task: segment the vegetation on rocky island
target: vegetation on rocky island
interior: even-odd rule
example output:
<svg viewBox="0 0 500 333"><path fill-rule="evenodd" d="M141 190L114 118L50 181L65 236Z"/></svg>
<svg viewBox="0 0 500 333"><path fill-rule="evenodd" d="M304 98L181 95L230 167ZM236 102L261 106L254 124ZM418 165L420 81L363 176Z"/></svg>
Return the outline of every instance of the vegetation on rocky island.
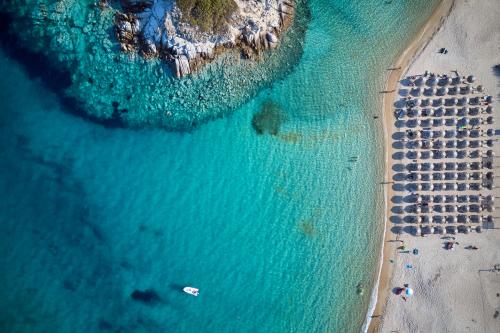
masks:
<svg viewBox="0 0 500 333"><path fill-rule="evenodd" d="M221 30L230 17L238 8L237 4L232 0L177 0L177 5L181 11L184 20L193 25L198 25L202 31L211 31L216 32Z"/></svg>

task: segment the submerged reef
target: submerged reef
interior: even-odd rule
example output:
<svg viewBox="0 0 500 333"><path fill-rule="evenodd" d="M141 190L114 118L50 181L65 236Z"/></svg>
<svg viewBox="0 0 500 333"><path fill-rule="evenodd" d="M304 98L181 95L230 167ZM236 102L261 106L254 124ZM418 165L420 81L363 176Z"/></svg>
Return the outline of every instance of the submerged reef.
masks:
<svg viewBox="0 0 500 333"><path fill-rule="evenodd" d="M162 300L161 299L157 293L157 292L151 289L148 289L144 290L135 290L131 293L130 297L135 301L145 303L143 304L153 305L160 302Z"/></svg>
<svg viewBox="0 0 500 333"><path fill-rule="evenodd" d="M282 110L280 106L271 100L267 100L263 102L260 111L255 114L252 119L252 126L258 135L269 134L274 136L278 135L281 126L286 120L286 113Z"/></svg>
<svg viewBox="0 0 500 333"><path fill-rule="evenodd" d="M30 53L40 55L44 58L45 80L50 82L54 77L66 82L63 91L65 97L71 98L73 105L91 118L100 122L112 121L126 127L161 127L171 130L190 130L198 124L228 114L252 97L261 89L284 77L290 73L301 57L305 32L310 16L307 6L303 0L296 0L294 18L286 32L281 35L280 46L271 51L253 50L253 60L244 59L241 54L242 48L228 48L216 57L209 57L210 62L203 62L203 66L192 65L199 70L191 75L177 78L175 65L173 70L166 60L158 56L146 57L139 52L123 52L121 43L116 37L117 16L124 15L128 12L119 1L63 0L13 0L0 2L0 12L8 18L7 34L10 45L2 44L10 49L13 43ZM6 41L5 32L1 38Z"/></svg>

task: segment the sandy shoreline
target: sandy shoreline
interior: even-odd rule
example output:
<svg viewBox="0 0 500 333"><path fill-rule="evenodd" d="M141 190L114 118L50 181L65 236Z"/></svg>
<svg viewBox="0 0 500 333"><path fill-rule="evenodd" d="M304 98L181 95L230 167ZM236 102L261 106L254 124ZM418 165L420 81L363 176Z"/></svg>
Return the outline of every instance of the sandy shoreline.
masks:
<svg viewBox="0 0 500 333"><path fill-rule="evenodd" d="M413 38L410 43L397 58L389 70L390 71L386 80L385 93L383 99L383 116L384 144L385 148L384 157L385 167L384 182L390 182L390 168L392 164L389 158L392 154L390 130L393 117L393 108L392 104L396 95L394 90L396 89L399 81L410 65L423 50L441 26L453 8L454 0L442 0L437 6L432 14L424 25ZM389 261L391 257L395 254L398 242L391 242L392 239L397 239L390 231L390 226L388 222L389 203L389 198L392 197L392 188L385 183L384 188L385 214L384 212L384 236L382 244L382 256L379 268L379 276L375 285L376 291L376 303L371 314L368 314L371 319L366 331L370 333L377 332L380 326L382 313L384 312L389 294L389 282L392 275L393 267Z"/></svg>
<svg viewBox="0 0 500 333"><path fill-rule="evenodd" d="M439 236L417 237L404 233L398 236L391 232L389 217L392 207L392 186L385 184L385 227L382 260L377 295L377 302L367 332L497 332L500 327L500 272L493 268L500 264L500 228L490 229L480 234L455 235L460 244L455 251L443 250L443 240ZM398 82L403 76L420 74L427 71L452 75L456 71L463 75L476 75L479 84L483 85L487 93L494 96L494 108L498 105L500 80L500 73L493 68L500 63L498 55L500 42L500 2L493 0L443 0L421 30L399 57L388 76L385 91L397 89ZM396 97L393 92L384 94L383 106L385 145L385 181L390 183L392 174L392 155L391 134L394 129L392 104ZM408 282L415 290L415 296L406 301L391 293L391 288L399 286ZM419 248L419 256L405 255L395 248L401 244L396 239L402 239L408 248ZM436 51L443 46L450 50L444 56ZM492 194L499 200L500 188L495 187ZM479 250L473 251L464 248L470 245L478 246ZM495 109L494 120L500 121L500 114ZM498 156L500 148L497 143L493 149ZM500 214L494 215L498 219Z"/></svg>

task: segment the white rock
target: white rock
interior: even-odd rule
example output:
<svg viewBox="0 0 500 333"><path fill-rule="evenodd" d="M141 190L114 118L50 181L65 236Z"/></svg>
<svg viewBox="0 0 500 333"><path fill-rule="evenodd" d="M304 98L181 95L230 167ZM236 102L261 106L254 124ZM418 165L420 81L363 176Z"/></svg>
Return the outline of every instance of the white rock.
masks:
<svg viewBox="0 0 500 333"><path fill-rule="evenodd" d="M263 0L259 1L239 0L234 0L238 8L224 32L220 33L209 33L203 32L198 28L179 21L180 11L176 6L174 0L121 0L125 6L145 4L146 8L141 12L132 14L138 19L131 24L125 21L121 30L131 32L135 35L143 34L139 40L144 39L149 53L156 53L160 46L164 49L168 49L175 58L176 75L182 76L191 72L190 62L198 58L212 57L214 53L214 47L222 45L232 47L242 41L255 50L266 48L272 48L278 46L278 36L271 31L279 30L284 18L294 13L294 6L285 0Z"/></svg>
<svg viewBox="0 0 500 333"><path fill-rule="evenodd" d="M269 31L266 35L266 39L267 39L269 43L277 43L278 41L278 39L275 34L274 34L270 32Z"/></svg>

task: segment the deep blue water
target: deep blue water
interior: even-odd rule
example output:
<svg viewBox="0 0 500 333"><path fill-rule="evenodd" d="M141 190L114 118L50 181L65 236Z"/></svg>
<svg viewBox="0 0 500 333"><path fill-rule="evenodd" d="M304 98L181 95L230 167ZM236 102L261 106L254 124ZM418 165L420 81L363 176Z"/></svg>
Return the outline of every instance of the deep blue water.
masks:
<svg viewBox="0 0 500 333"><path fill-rule="evenodd" d="M372 116L380 114L380 97L385 71L391 61L433 9L434 1L362 1L310 1L311 17L300 62L291 74L266 88L230 116L210 122L189 133L171 133L161 130L110 129L74 116L42 80L29 75L22 65L0 52L0 250L0 332L358 332L367 312L382 235L382 157L381 122ZM271 101L286 119L277 136L257 134L252 126L252 117ZM149 304L132 299L133 290L154 290L160 300ZM185 284L201 288L197 299L179 291ZM362 296L357 293L359 283L365 288Z"/></svg>

